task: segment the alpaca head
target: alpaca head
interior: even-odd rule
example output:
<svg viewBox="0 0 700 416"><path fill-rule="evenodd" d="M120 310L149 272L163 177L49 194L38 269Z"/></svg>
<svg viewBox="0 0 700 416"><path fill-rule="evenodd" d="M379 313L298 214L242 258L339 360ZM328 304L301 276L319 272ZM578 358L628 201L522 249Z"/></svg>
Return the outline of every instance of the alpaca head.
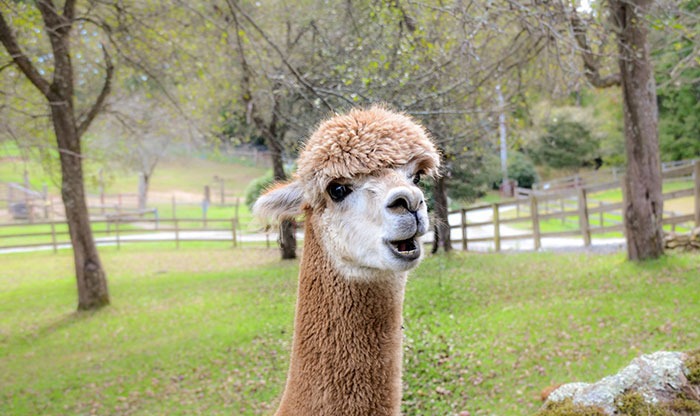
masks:
<svg viewBox="0 0 700 416"><path fill-rule="evenodd" d="M422 255L418 238L427 232L429 224L424 196L418 185L421 177L435 174L439 164L439 155L424 129L407 116L395 113L380 107L373 107L366 110L352 110L348 114L336 116L322 123L309 139L300 154L295 178L291 182L274 187L259 198L254 207L256 214L262 217L282 219L305 213L325 253L337 269L350 278L364 278L407 270L417 265Z"/></svg>

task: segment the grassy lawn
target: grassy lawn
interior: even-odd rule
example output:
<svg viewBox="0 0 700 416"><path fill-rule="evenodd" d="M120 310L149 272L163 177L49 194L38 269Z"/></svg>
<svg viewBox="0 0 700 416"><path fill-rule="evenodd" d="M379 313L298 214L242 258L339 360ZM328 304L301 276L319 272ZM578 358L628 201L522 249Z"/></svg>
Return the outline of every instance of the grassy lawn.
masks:
<svg viewBox="0 0 700 416"><path fill-rule="evenodd" d="M622 201L622 196L621 189L620 188L589 194L589 198L599 201L614 203ZM684 189L691 189L694 187L692 180L682 181L672 180L668 180L662 183L662 192L666 193Z"/></svg>
<svg viewBox="0 0 700 416"><path fill-rule="evenodd" d="M0 255L0 415L48 415L81 414L117 415L270 414L284 385L292 327L298 264L278 261L276 249L230 249L213 246L194 246L179 250L150 245L100 249L109 276L112 305L98 312L77 314L70 252ZM549 253L497 255L457 254L428 258L409 280L404 311L405 329L404 415L450 415L466 409L473 415L531 415L540 406L537 397L541 389L551 384L577 380L591 381L617 371L638 354L662 349L688 350L700 347L700 255L672 254L660 260L641 264L626 263L622 255L553 254Z"/></svg>
<svg viewBox="0 0 700 416"><path fill-rule="evenodd" d="M169 193L175 190L203 195L205 184L210 186L213 199L218 200L219 188L214 182L214 176L224 180L226 193L240 195L242 196L249 182L265 173L266 169L243 165L202 159L184 158L170 158L159 163L153 176L149 191ZM116 178L106 192L111 193L136 193L138 189L138 176L134 174L130 175L125 174ZM91 192L98 192L94 188Z"/></svg>
<svg viewBox="0 0 700 416"><path fill-rule="evenodd" d="M212 198L218 201L221 186L213 179L216 177L224 181L226 194L243 196L245 189L250 181L265 174L267 168L257 167L234 158L227 159L213 154L212 159L170 156L165 158L159 162L151 180L149 191L156 193L167 193L180 192L203 195L205 185L210 185ZM39 190L46 184L50 194L60 195L60 186L57 181L59 176L52 178L38 162L31 160L25 164L21 159L19 152L13 144L5 143L0 148L0 181L24 183L24 169L28 170L30 183L33 188ZM121 193L136 194L138 190L138 174L131 172L111 172L105 176L106 185L105 194L117 194ZM85 161L86 180L85 185L88 193L97 194L99 191L96 173L99 169L89 159Z"/></svg>

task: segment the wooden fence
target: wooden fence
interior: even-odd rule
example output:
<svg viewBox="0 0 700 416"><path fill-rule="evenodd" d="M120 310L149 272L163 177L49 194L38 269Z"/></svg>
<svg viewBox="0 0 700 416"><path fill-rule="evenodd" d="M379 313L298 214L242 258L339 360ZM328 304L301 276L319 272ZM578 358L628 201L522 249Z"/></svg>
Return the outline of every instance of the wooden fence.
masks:
<svg viewBox="0 0 700 416"><path fill-rule="evenodd" d="M565 177L544 181L534 184L533 189L538 190L551 191L549 192L565 189L587 186L602 183L619 181L624 174L624 168L618 167L610 167L581 173ZM662 172L669 172L698 163L700 159L689 159L680 161L664 162L661 165Z"/></svg>
<svg viewBox="0 0 700 416"><path fill-rule="evenodd" d="M212 219L170 218L172 219L116 217L108 220L91 220L92 230L97 245L115 245L119 247L124 243L173 242L178 249L183 242L229 242L234 248L240 244L239 225L237 219ZM71 243L67 225L64 221L45 221L28 224L0 224L0 250L26 250L40 248L49 248L55 252L59 248L70 247ZM11 232L14 227L19 232Z"/></svg>
<svg viewBox="0 0 700 416"><path fill-rule="evenodd" d="M458 217L458 221L451 221L451 241L466 250L480 245L500 252L509 241L527 242L526 246L536 250L543 247L543 241L553 238L575 238L584 246L590 246L594 237L609 237L611 233L621 236L624 231L623 202L607 202L596 197L606 192L621 191L623 181L573 188L558 192L520 191L520 198L494 204L469 207L449 212L452 218ZM229 242L233 247L241 242L241 225L237 218L227 219L187 218L145 218L142 213L125 213L105 219L91 220L97 243L120 245L127 242L173 242L177 248L184 241L208 241ZM663 175L665 185L675 183L679 184L663 194L664 201L672 201L681 198L692 201L692 212L664 212L663 223L669 232L676 229L685 230L700 226L700 162L695 164L666 170ZM36 221L32 223L0 224L0 250L13 249L29 249L41 246L56 250L60 247L71 245L65 221ZM554 220L559 221L569 229L548 231L544 224ZM269 234L258 234L263 240L270 244ZM12 234L12 227L20 230Z"/></svg>
<svg viewBox="0 0 700 416"><path fill-rule="evenodd" d="M536 250L542 248L544 238L581 238L580 242L586 247L591 246L593 237L606 237L616 233L620 237L624 231L624 201L616 202L605 202L591 197L597 194L618 190L623 194L624 178L618 181L588 186L582 186L556 192L521 191L516 199L488 205L481 205L450 211L451 218L459 217L459 221L451 221L451 243L461 245L463 250L469 250L471 246L479 246L501 252L505 241L527 242L526 246ZM687 231L700 225L700 163L665 169L663 173L664 184L678 183L680 188L663 193L664 202L684 198L693 200L691 212L677 214L671 211L664 211L663 224L668 231L674 231L678 228ZM542 228L542 222L560 219L562 223L576 222L572 229L553 231L547 231ZM682 186L690 181L691 186Z"/></svg>

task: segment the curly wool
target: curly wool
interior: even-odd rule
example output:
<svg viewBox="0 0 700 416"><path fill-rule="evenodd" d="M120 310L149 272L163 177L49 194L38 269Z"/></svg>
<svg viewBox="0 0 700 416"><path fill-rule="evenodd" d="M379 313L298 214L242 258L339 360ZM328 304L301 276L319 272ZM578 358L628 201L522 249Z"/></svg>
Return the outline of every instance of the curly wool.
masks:
<svg viewBox="0 0 700 416"><path fill-rule="evenodd" d="M434 175L439 165L439 156L434 144L425 130L407 115L393 112L379 106L374 106L368 109L355 109L344 115L338 115L323 122L306 143L298 159L297 177L307 189L311 187L320 192L333 180L351 178L407 164L415 159L419 161L420 167L426 174Z"/></svg>

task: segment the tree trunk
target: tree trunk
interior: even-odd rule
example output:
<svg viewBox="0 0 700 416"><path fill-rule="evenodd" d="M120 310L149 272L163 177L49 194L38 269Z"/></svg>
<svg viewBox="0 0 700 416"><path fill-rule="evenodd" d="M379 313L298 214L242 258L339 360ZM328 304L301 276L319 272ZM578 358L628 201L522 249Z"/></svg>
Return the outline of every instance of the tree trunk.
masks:
<svg viewBox="0 0 700 416"><path fill-rule="evenodd" d="M75 17L75 0L64 0L62 11L49 0L39 0L34 3L41 14L53 53L53 71L45 71L52 75L52 81L48 81L23 52L11 29L0 11L0 40L18 68L46 99L50 111L59 153L62 176L62 186L61 190L73 249L78 291L78 310L94 309L109 304L106 276L101 264L90 226L89 215L85 197L80 138L103 107L104 102L110 91L114 67L107 51L103 48L106 76L102 90L90 109L82 115L80 123L76 117L74 106L74 77L70 54L70 34Z"/></svg>
<svg viewBox="0 0 700 416"><path fill-rule="evenodd" d="M270 121L268 125L259 114L253 98L251 83L254 74L249 65L245 54L244 43L241 37L242 30L236 15L234 4L228 2L236 31L236 46L239 56L242 72L242 99L247 108L246 118L248 122L253 121L258 129L265 139L266 144L270 152L273 168L274 181L285 181L286 177L282 155L282 141L286 132L278 130L278 113L280 105L280 98L273 93L280 87L276 82L272 88L274 100ZM296 225L293 220L284 220L280 225L280 234L279 241L282 259L296 259L296 239L295 235Z"/></svg>
<svg viewBox="0 0 700 416"><path fill-rule="evenodd" d="M270 151L273 168L274 181L283 181L287 179L284 169L284 163L282 155L282 148L281 141L284 133L279 131L277 125L277 112L278 102L276 102L273 111L272 118L268 127L268 134L266 135L268 148ZM297 244L295 235L296 227L295 220L287 219L281 222L280 227L279 241L282 259L292 259L296 258L296 248Z"/></svg>
<svg viewBox="0 0 700 416"><path fill-rule="evenodd" d="M91 230L87 205L85 197L80 143L72 113L72 109L68 100L62 100L61 104L53 102L51 106L52 119L56 135L59 150L62 176L62 197L64 205L73 249L78 291L78 310L84 310L95 309L109 304L109 299L106 276L101 263Z"/></svg>
<svg viewBox="0 0 700 416"><path fill-rule="evenodd" d="M65 16L59 16L50 2L40 1L37 5L47 26L53 52L54 68L53 80L46 95L49 105L60 157L62 177L62 194L74 256L78 294L78 310L95 309L109 304L109 299L106 276L101 263L91 230L87 205L85 197L80 136L80 129L76 120L74 105L74 80L69 47L74 1L66 1Z"/></svg>
<svg viewBox="0 0 700 416"><path fill-rule="evenodd" d="M144 172L139 175L138 200L138 206L139 210L145 210L147 205L147 199L150 177L151 176Z"/></svg>
<svg viewBox="0 0 700 416"><path fill-rule="evenodd" d="M444 175L435 179L435 187L433 192L435 213L435 222L434 227L436 231L433 253L437 252L438 247L442 247L446 253L452 250L450 235L450 230L448 216L448 202L447 193L446 178Z"/></svg>
<svg viewBox="0 0 700 416"><path fill-rule="evenodd" d="M627 180L625 200L625 222L628 258L634 261L657 258L663 254L663 240L662 217L663 208L662 185L658 131L658 111L654 76L647 37L648 32L646 16L652 0L631 2L627 0L612 0L610 4L614 21L619 29L619 61L623 98L625 137L627 164L626 172Z"/></svg>

